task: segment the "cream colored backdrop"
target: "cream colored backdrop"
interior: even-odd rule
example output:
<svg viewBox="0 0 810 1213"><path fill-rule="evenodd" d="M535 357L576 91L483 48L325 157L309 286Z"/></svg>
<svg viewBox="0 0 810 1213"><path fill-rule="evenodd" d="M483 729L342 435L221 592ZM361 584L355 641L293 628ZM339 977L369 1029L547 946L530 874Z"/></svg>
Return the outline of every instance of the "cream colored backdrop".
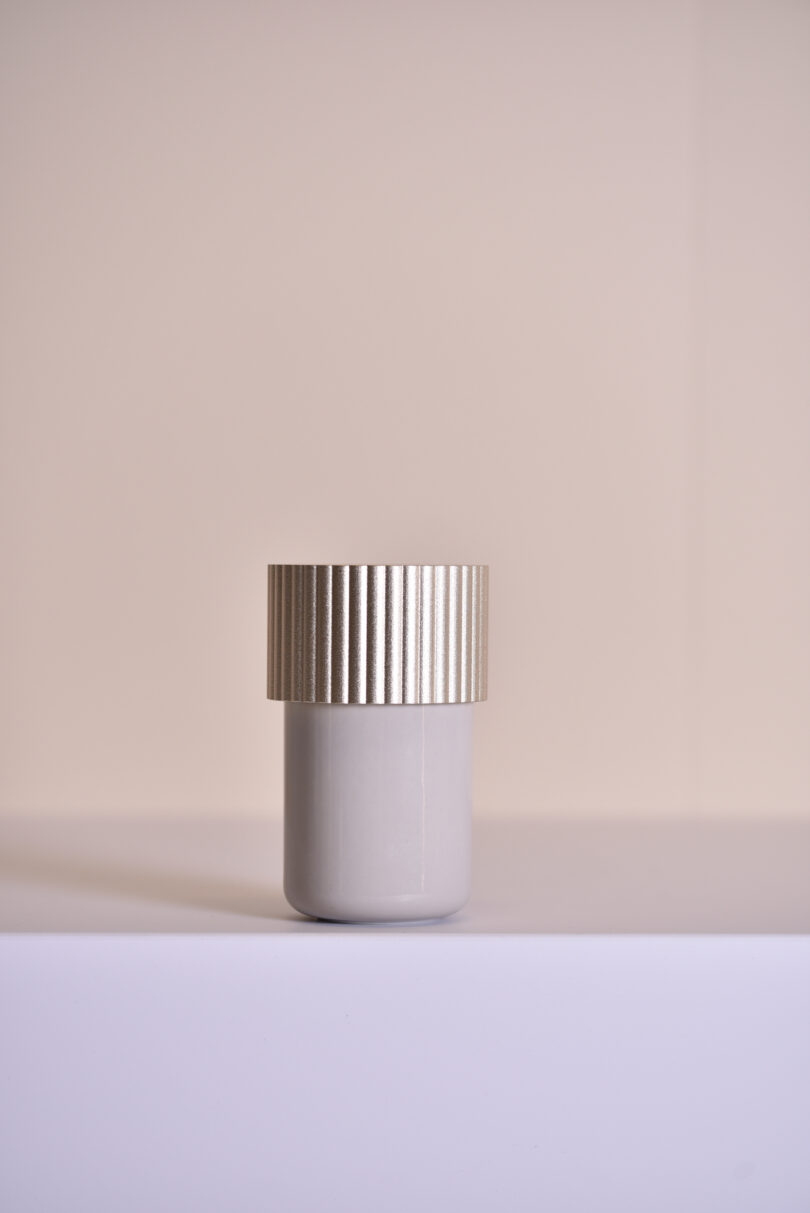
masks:
<svg viewBox="0 0 810 1213"><path fill-rule="evenodd" d="M497 814L810 814L810 4L786 0L648 3L644 0L310 3L5 0L0 11L2 104L2 414L0 802L5 813L200 814L279 812L281 708L265 701L265 565L271 561L490 561L492 582L490 702L478 710L477 807Z"/></svg>

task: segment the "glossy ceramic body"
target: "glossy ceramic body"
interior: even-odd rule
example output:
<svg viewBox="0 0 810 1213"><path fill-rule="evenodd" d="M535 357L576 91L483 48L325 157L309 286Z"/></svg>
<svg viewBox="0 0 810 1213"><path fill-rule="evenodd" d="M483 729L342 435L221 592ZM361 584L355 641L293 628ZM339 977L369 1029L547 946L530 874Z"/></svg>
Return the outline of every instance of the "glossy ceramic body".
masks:
<svg viewBox="0 0 810 1213"><path fill-rule="evenodd" d="M300 912L318 918L348 922L391 922L441 918L460 909L469 897L472 763L472 704L388 705L346 705L285 703L285 836L284 887L287 900Z"/></svg>

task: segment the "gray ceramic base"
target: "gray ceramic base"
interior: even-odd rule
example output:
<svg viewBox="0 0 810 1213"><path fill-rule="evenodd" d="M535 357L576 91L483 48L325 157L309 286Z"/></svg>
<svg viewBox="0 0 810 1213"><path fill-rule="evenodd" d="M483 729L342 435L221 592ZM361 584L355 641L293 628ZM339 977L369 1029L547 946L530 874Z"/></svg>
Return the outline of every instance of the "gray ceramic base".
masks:
<svg viewBox="0 0 810 1213"><path fill-rule="evenodd" d="M285 838L284 887L287 900L302 913L322 919L347 922L385 922L435 919L456 912L469 897L472 760L472 705L338 705L289 703L285 705Z"/></svg>

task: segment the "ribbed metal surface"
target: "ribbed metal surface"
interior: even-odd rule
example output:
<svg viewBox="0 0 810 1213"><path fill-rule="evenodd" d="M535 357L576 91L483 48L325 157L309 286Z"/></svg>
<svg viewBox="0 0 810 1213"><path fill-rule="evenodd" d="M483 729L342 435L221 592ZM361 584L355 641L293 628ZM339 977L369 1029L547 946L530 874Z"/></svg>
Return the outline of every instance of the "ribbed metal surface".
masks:
<svg viewBox="0 0 810 1213"><path fill-rule="evenodd" d="M269 565L268 574L268 698L301 702L372 704L463 703L487 698L488 565Z"/></svg>

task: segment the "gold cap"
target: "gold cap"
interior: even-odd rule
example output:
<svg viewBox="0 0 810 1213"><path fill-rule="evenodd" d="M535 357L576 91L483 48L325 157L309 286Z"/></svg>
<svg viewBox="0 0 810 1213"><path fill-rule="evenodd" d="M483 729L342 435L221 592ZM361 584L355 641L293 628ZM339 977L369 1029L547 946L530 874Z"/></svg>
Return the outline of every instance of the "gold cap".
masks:
<svg viewBox="0 0 810 1213"><path fill-rule="evenodd" d="M268 698L299 702L343 704L447 704L480 701L487 697L488 565L269 565L268 570Z"/></svg>

